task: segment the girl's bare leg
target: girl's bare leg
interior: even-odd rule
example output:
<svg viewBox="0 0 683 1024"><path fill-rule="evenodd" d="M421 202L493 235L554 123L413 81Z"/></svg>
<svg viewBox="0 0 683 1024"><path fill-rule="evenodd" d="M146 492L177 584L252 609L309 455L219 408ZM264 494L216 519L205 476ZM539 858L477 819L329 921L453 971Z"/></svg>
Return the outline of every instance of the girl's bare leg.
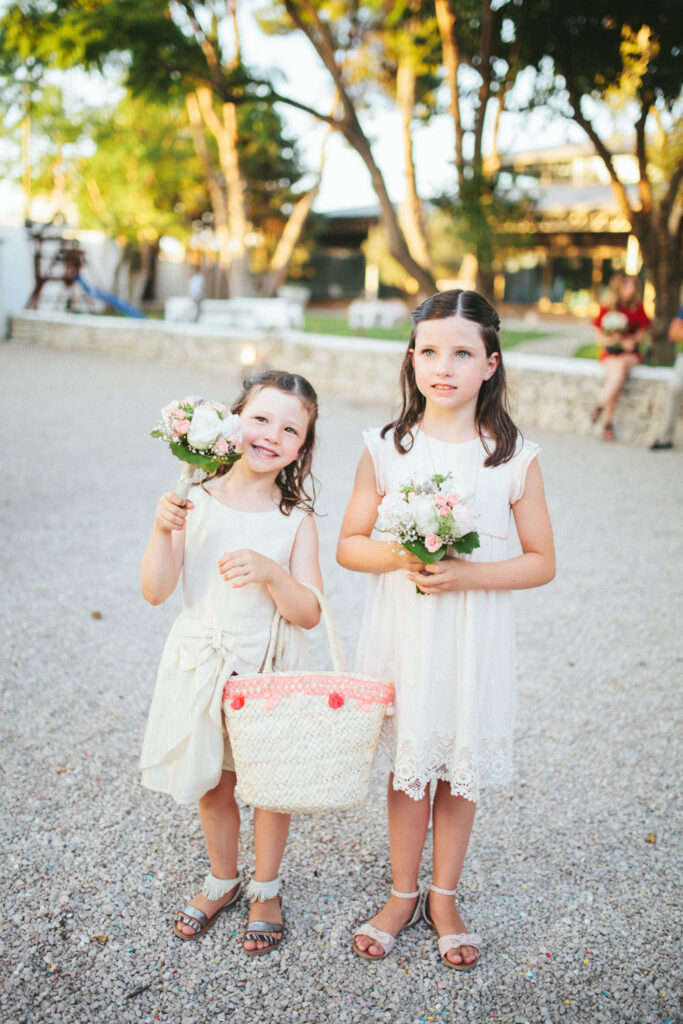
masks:
<svg viewBox="0 0 683 1024"><path fill-rule="evenodd" d="M260 882L272 881L278 876L290 824L290 815L274 813L255 808L254 813L254 835L255 863L254 880ZM248 920L282 924L281 899L277 896L271 899L252 903ZM244 950L262 949L269 945L266 941L244 940ZM273 935L279 936L280 932Z"/></svg>
<svg viewBox="0 0 683 1024"><path fill-rule="evenodd" d="M454 890L459 881L467 850L477 805L463 797L451 795L449 783L438 781L433 808L433 884L443 889ZM440 936L468 932L456 908L454 897L440 894L430 890L429 895L430 916ZM447 953L447 958L455 964L476 962L478 954L474 947L465 946Z"/></svg>
<svg viewBox="0 0 683 1024"><path fill-rule="evenodd" d="M238 838L240 823L239 809L234 796L236 777L234 772L223 770L220 781L216 787L203 795L199 801L199 811L212 873L216 878L229 879L237 877ZM191 900L191 905L202 911L210 918L234 895L234 888L220 899L213 901L200 894ZM177 930L188 935L193 935L195 930L179 921L176 925Z"/></svg>
<svg viewBox="0 0 683 1024"><path fill-rule="evenodd" d="M403 792L393 789L393 776L390 776L388 787L388 817L393 887L400 892L412 892L416 890L420 863L429 821L430 807L429 792L420 800L416 801ZM381 930L393 935L397 934L410 918L414 909L414 902L391 895L387 903L369 923ZM385 950L368 936L355 936L354 942L359 950L369 952L371 956L381 956Z"/></svg>

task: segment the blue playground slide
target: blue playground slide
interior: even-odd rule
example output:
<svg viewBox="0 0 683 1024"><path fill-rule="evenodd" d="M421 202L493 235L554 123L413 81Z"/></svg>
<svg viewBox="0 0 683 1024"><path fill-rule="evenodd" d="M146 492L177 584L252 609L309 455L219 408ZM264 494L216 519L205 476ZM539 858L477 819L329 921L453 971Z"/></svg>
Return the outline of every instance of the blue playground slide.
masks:
<svg viewBox="0 0 683 1024"><path fill-rule="evenodd" d="M90 285L79 275L76 279L84 290L87 293L104 302L109 306L118 310L129 317L140 318L146 318L145 314L132 304L110 293L105 292L98 288Z"/></svg>

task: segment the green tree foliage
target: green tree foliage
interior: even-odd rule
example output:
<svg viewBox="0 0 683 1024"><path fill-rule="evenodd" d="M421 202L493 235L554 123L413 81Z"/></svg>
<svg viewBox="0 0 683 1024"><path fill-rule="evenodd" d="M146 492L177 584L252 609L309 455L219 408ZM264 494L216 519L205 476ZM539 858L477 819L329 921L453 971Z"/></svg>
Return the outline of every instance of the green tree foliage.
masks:
<svg viewBox="0 0 683 1024"><path fill-rule="evenodd" d="M238 39L229 3L169 2L165 0L92 0L87 5L75 0L38 0L30 4L11 4L0 25L4 41L0 49L7 71L16 74L30 62L39 67L82 68L116 71L133 96L175 109L186 103L193 142L201 166L232 294L247 293L253 289L248 240L259 239L258 257L264 269L277 252L280 267L291 255L304 227L301 215L297 232L289 232L285 254L280 240L295 209L312 205L311 190L303 196L297 189L303 173L295 143L285 135L280 117L262 97L241 62ZM18 40L30 39L30 44L10 55L9 48ZM133 140L138 125L131 124Z"/></svg>

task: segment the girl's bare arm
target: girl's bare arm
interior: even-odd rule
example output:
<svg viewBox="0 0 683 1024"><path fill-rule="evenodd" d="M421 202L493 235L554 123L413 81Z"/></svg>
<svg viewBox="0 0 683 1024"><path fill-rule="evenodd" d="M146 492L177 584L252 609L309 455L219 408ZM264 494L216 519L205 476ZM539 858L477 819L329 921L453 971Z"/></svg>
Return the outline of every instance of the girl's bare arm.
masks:
<svg viewBox="0 0 683 1024"><path fill-rule="evenodd" d="M377 490L373 464L369 453L366 449L360 458L353 490L343 520L337 548L337 562L346 568L361 572L382 573L401 568L408 570L418 568L423 564L398 544L370 539L377 516L378 506L382 497Z"/></svg>
<svg viewBox="0 0 683 1024"><path fill-rule="evenodd" d="M182 569L184 554L185 526L188 512L195 507L191 501L182 502L175 494L167 491L158 502L155 521L142 561L140 579L142 596L152 605L162 604L174 591Z"/></svg>
<svg viewBox="0 0 683 1024"><path fill-rule="evenodd" d="M290 559L291 574L269 557L251 549L244 549L224 554L218 562L218 570L227 582L237 588L252 583L261 583L266 585L281 615L290 622L307 629L315 627L320 620L320 608L314 595L300 581L311 583L322 591L322 582L318 557L318 537L316 525L312 515L308 515L302 521L297 531Z"/></svg>

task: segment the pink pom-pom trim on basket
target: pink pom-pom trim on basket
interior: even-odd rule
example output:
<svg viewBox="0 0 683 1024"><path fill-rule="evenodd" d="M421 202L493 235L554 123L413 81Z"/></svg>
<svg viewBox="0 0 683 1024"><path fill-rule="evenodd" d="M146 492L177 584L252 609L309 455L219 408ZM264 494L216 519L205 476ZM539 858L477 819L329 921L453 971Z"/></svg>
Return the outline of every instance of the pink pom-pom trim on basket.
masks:
<svg viewBox="0 0 683 1024"><path fill-rule="evenodd" d="M281 622L276 614L262 674L250 677L230 677L223 689L223 707L236 767L238 793L247 804L282 813L308 813L325 810L340 810L361 804L367 795L371 767L384 717L393 714L394 685L384 680L346 673L336 628L323 596L311 586L321 606L333 663L332 671L308 671L272 672L274 652Z"/></svg>
<svg viewBox="0 0 683 1024"><path fill-rule="evenodd" d="M226 682L223 692L223 701L228 702L233 710L241 709L247 700L262 700L264 710L273 710L281 698L291 697L302 694L307 697L326 696L330 707L336 709L342 707L347 700L355 700L361 710L369 712L377 705L382 705L387 709L393 704L394 692L393 685L367 677L306 672L290 674L276 674L232 678Z"/></svg>

